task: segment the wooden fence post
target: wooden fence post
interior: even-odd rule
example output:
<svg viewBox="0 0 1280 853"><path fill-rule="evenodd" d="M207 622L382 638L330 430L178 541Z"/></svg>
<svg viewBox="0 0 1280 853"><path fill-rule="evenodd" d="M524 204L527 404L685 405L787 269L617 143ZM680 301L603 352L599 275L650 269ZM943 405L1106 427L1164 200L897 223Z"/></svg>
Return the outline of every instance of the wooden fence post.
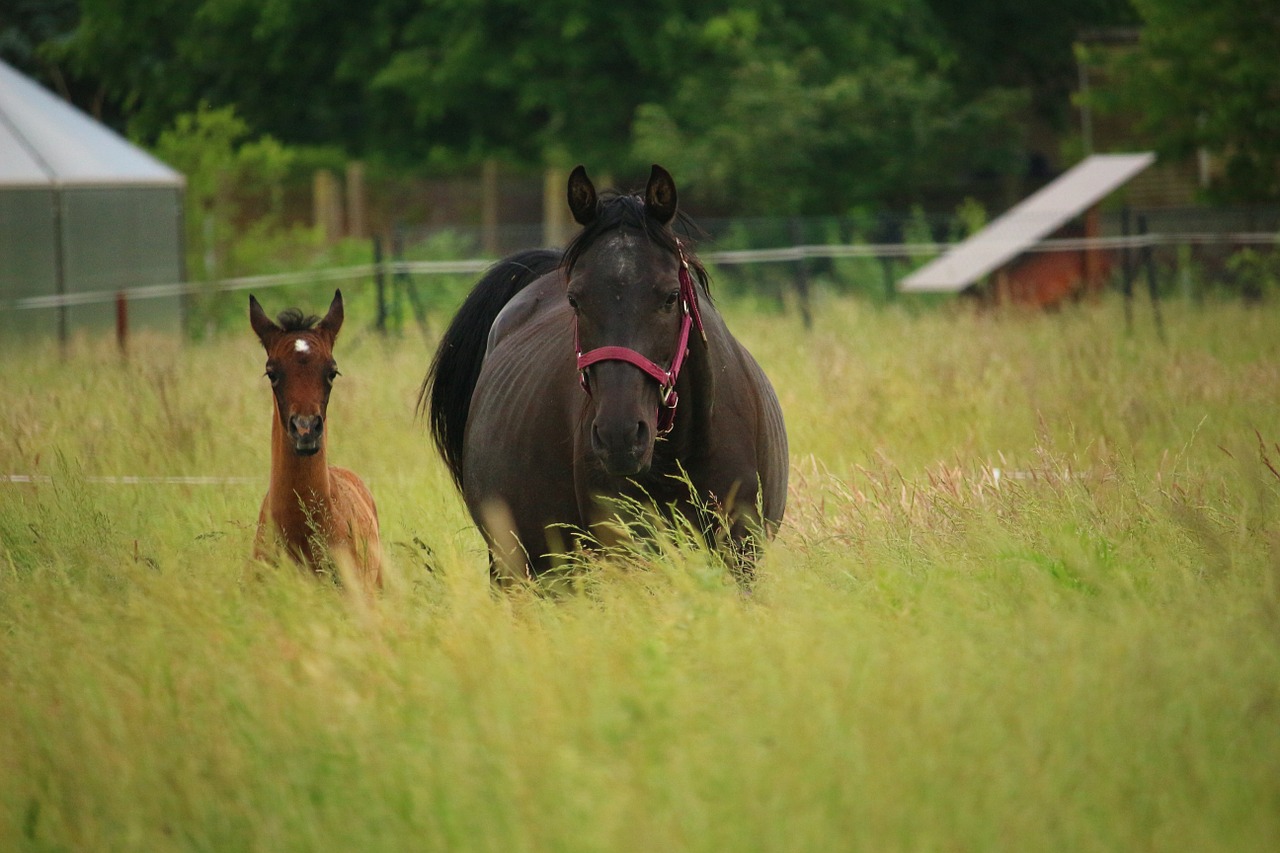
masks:
<svg viewBox="0 0 1280 853"><path fill-rule="evenodd" d="M567 229L567 176L562 169L548 166L544 172L543 201L543 246L558 246L563 242Z"/></svg>
<svg viewBox="0 0 1280 853"><path fill-rule="evenodd" d="M347 236L362 239L367 236L367 211L366 174L363 162L353 161L346 165L346 192Z"/></svg>
<svg viewBox="0 0 1280 853"><path fill-rule="evenodd" d="M498 161L493 158L487 158L483 161L481 175L481 250L486 256L495 257L499 256L498 237L498 208L499 202L498 175Z"/></svg>
<svg viewBox="0 0 1280 853"><path fill-rule="evenodd" d="M342 237L342 217L340 191L337 179L332 171L320 168L315 174L313 180L313 220L316 227L320 228L327 244L336 242Z"/></svg>

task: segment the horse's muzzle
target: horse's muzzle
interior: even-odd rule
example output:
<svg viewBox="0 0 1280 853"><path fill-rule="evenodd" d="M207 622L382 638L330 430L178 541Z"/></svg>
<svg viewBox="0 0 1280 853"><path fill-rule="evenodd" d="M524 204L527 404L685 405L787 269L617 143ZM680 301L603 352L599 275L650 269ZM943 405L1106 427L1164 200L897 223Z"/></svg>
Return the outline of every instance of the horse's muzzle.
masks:
<svg viewBox="0 0 1280 853"><path fill-rule="evenodd" d="M606 425L603 430L598 420L591 428L591 440L592 450L609 475L621 477L630 477L645 473L652 463L653 443L653 430L649 424L643 421L621 424Z"/></svg>
<svg viewBox="0 0 1280 853"><path fill-rule="evenodd" d="M302 456L310 456L315 454L321 449L323 436L323 417L319 415L304 416L300 415L292 415L289 420L289 433L294 445L295 452Z"/></svg>

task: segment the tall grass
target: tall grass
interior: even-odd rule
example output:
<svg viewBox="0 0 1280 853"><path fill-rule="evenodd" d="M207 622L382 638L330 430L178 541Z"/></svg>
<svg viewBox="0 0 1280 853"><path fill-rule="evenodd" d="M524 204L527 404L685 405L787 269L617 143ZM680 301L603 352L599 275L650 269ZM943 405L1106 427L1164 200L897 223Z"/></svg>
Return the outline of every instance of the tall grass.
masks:
<svg viewBox="0 0 1280 853"><path fill-rule="evenodd" d="M678 543L626 560L588 564L569 594L489 591L482 544L411 409L431 342L378 340L352 315L336 349L342 372L330 404L331 459L363 474L378 500L391 570L388 590L372 604L247 559L267 477L270 406L259 347L249 332L198 346L138 340L125 364L106 343L5 352L0 397L0 473L44 474L49 480L0 488L0 850L1272 850L1280 832L1280 326L1275 307L1167 305L1168 345L1143 325L1127 336L1114 302L1040 317L923 313L829 299L808 333L796 319L725 306L732 324L774 378L788 419L794 468L787 521L746 597L712 556ZM114 476L212 475L248 479L215 486L99 481Z"/></svg>

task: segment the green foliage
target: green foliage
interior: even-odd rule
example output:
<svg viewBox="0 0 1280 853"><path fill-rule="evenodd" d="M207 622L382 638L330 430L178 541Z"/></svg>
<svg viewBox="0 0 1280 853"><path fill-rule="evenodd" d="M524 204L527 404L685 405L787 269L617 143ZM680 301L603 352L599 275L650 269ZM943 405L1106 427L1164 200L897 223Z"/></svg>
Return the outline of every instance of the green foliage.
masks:
<svg viewBox="0 0 1280 853"><path fill-rule="evenodd" d="M1227 268L1234 278L1234 288L1248 300L1273 299L1280 295L1280 242L1275 246L1261 251L1251 248L1244 248L1233 254L1227 261Z"/></svg>
<svg viewBox="0 0 1280 853"><path fill-rule="evenodd" d="M1185 158L1204 148L1223 163L1221 174L1215 177L1213 193L1220 200L1251 203L1280 201L1280 128L1277 124L1275 80L1280 79L1280 55L1275 48L1275 33L1280 30L1280 9L1273 4L1241 0L1207 3L1202 0L1132 0L1144 23L1137 49L1109 52L1092 58L1106 66L1112 81L1107 90L1095 92L1089 102L1101 111L1136 117L1137 133L1167 155Z"/></svg>
<svg viewBox="0 0 1280 853"><path fill-rule="evenodd" d="M247 326L197 347L156 338L121 362L110 340L7 349L0 472L49 474L51 481L0 485L0 848L8 850L896 850L1123 850L1270 851L1280 830L1280 702L1280 446L1280 405L1270 381L1280 363L1275 304L1167 302L1168 345L1126 334L1118 299L1044 316L871 310L863 300L825 298L806 332L795 317L756 313L722 295L729 322L776 382L792 440L792 480L787 520L748 597L685 530L660 539L651 551L586 563L554 596L533 588L491 594L482 542L411 409L431 348L415 337L387 343L343 331L330 413L332 460L362 473L377 499L388 556L388 589L371 603L249 558L257 509L266 485L271 404L258 345ZM244 477L212 486L100 481L115 474ZM354 305L347 322L369 324L368 305Z"/></svg>
<svg viewBox="0 0 1280 853"><path fill-rule="evenodd" d="M237 266L234 257L227 257L237 233L248 215L241 206L247 197L246 187L264 188L270 204L255 225L260 229L274 229L281 225L283 182L293 163L294 153L270 137L251 139L249 125L230 107L214 108L202 103L194 113L182 113L158 138L153 150L157 157L185 175L187 181L185 190L188 260L188 270L199 278L214 279L234 274Z"/></svg>
<svg viewBox="0 0 1280 853"><path fill-rule="evenodd" d="M830 263L830 274L831 286L834 292L855 294L878 305L894 298L890 259L867 256L833 258ZM855 211L851 217L847 233L836 227L830 228L825 239L830 244L868 245L874 243L874 220L864 211Z"/></svg>
<svg viewBox="0 0 1280 853"><path fill-rule="evenodd" d="M637 111L633 134L638 158L659 161L692 178L690 184L727 209L765 216L827 212L867 203L905 204L931 190L947 189L980 172L1011 174L1020 169L1024 138L1014 117L1026 98L1018 91L993 89L966 100L926 61L912 56L850 55L827 56L814 46L785 52L762 38L740 63L719 76L688 76L664 102L643 104ZM863 32L858 40L867 41L882 35Z"/></svg>
<svg viewBox="0 0 1280 853"><path fill-rule="evenodd" d="M914 251L909 257L912 266L920 266L938 256L939 251L936 246L933 230L929 218L921 206L915 205L911 209L909 218L904 225L903 234L903 240L907 245L930 247Z"/></svg>
<svg viewBox="0 0 1280 853"><path fill-rule="evenodd" d="M957 208L955 214L955 223L952 233L952 241L959 242L979 232L987 225L988 219L985 207L976 199L968 196Z"/></svg>
<svg viewBox="0 0 1280 853"><path fill-rule="evenodd" d="M1028 98L1021 86L955 84L958 54L925 0L792 5L750 0L727 11L717 4L596 4L570 0L530 5L473 0L453 3L379 0L354 7L337 1L257 3L249 0L168 0L140 5L130 0L80 0L80 21L69 36L48 46L63 64L100 81L100 96L125 115L134 138L150 141L202 102L234 110L251 128L293 146L334 145L353 156L418 167L454 168L492 157L526 168L586 162L622 174L641 173L652 159L663 160L696 177L709 198L748 213L832 213L861 203L906 204L929 192L948 194L977 177L1015 173L1022 168L1024 142L1018 113Z"/></svg>
<svg viewBox="0 0 1280 853"><path fill-rule="evenodd" d="M947 70L948 79L964 94L973 95L994 87L1016 89L1028 92L1030 107L1037 117L1062 131L1073 126L1076 119L1068 98L1078 84L1078 70L1072 47L1082 32L1135 25L1138 20L1130 0L1076 0L1028 5L1024 0L969 0L963 4L944 0L926 0L955 55Z"/></svg>
<svg viewBox="0 0 1280 853"><path fill-rule="evenodd" d="M21 0L0 26L0 53L147 143L203 102L235 110L252 129L291 146L335 146L345 154L406 168L456 169L494 156L520 169L583 162L621 174L640 174L650 160L661 160L692 176L709 201L740 213L829 214L867 203L898 207L941 198L946 203L1025 169L1027 117L1066 127L1075 69L1069 46L1078 33L1094 28L1143 25L1139 49L1110 63L1119 97L1095 90L1093 105L1138 120L1139 139L1150 139L1165 155L1184 156L1203 147L1223 164L1214 195L1233 201L1262 202L1280 199L1273 82L1280 74L1271 40L1280 23L1271 5L1250 0L1080 0L1029 5L1012 0L777 3L773 2L606 4L570 0L529 4L474 0L378 0L354 5L333 0L155 0L59 0L51 4Z"/></svg>
<svg viewBox="0 0 1280 853"><path fill-rule="evenodd" d="M415 129L401 120L405 106L366 86L397 36L401 18L396 1L353 5L335 0L284 0L267 4L245 0L80 0L79 23L67 39L49 46L51 55L78 73L99 81L98 98L108 98L122 110L131 136L151 141L181 113L189 112L205 101L217 107L235 106L257 134L267 134L293 145L339 145L355 154L377 149L380 142L412 146Z"/></svg>
<svg viewBox="0 0 1280 853"><path fill-rule="evenodd" d="M48 68L46 57L41 56L42 46L58 43L75 25L78 0L10 0L0 21L0 57L28 73L37 73ZM65 88L65 80L61 88L53 80L55 89Z"/></svg>
<svg viewBox="0 0 1280 853"><path fill-rule="evenodd" d="M283 216L284 182L297 160L297 153L270 137L252 138L250 127L232 107L214 108L202 103L195 112L182 114L159 135L152 153L185 175L186 266L191 280L213 282L242 275L268 272L267 260L295 264L294 269L321 264L319 236L310 230L285 227ZM239 295L208 289L189 298L186 315L188 330L200 337L243 311ZM296 250L301 245L311 250L301 258ZM265 203L253 204L260 197Z"/></svg>

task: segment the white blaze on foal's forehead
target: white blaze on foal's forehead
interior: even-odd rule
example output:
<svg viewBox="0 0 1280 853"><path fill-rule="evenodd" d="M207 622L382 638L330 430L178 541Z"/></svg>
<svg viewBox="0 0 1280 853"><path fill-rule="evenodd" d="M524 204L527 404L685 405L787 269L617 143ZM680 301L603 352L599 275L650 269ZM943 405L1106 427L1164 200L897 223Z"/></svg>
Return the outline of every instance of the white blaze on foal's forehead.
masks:
<svg viewBox="0 0 1280 853"><path fill-rule="evenodd" d="M294 348L296 352L303 353L308 353L310 350L310 346L306 340L299 338L295 340Z"/></svg>

